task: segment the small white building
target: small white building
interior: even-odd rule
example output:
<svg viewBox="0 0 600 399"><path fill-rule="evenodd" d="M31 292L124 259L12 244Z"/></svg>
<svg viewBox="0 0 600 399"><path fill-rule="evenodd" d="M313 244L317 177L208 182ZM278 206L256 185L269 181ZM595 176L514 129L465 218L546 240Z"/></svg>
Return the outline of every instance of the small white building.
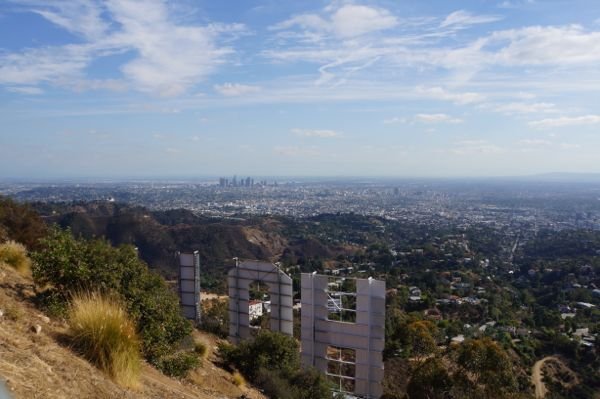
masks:
<svg viewBox="0 0 600 399"><path fill-rule="evenodd" d="M263 315L263 302L261 301L255 300L251 300L249 303L249 320L254 320L259 317Z"/></svg>

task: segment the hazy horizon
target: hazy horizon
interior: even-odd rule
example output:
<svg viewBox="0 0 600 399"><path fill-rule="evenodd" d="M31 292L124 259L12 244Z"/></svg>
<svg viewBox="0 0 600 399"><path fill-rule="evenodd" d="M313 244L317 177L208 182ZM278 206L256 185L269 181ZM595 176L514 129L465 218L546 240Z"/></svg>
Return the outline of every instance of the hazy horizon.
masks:
<svg viewBox="0 0 600 399"><path fill-rule="evenodd" d="M538 182L573 182L577 183L594 182L600 182L600 173L573 173L551 172L547 173L527 175L469 176L412 176L358 175L262 175L239 174L229 175L224 174L214 175L162 175L152 176L148 175L128 176L55 176L42 178L36 177L0 177L0 183L34 183L47 184L90 183L94 184L109 183L150 182L191 182L216 183L222 177L230 179L235 176L239 179L250 177L256 181L265 179L269 184L275 182L296 181L300 183L314 181L319 182L323 181L338 182L355 182L361 180L376 182L411 181L480 181L487 180L493 182L521 182L525 181Z"/></svg>

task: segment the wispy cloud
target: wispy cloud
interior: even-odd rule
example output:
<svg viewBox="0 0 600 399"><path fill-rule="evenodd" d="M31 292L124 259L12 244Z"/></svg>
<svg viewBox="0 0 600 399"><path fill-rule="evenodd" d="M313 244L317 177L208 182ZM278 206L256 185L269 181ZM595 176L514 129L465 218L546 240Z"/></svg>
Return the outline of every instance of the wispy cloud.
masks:
<svg viewBox="0 0 600 399"><path fill-rule="evenodd" d="M516 102L495 106L496 111L510 115L515 114L543 113L552 113L559 112L555 104L551 103L538 103Z"/></svg>
<svg viewBox="0 0 600 399"><path fill-rule="evenodd" d="M247 94L259 92L261 88L259 86L251 85L247 85L236 83L225 83L223 84L214 86L215 91L216 91L222 95L227 96L239 96Z"/></svg>
<svg viewBox="0 0 600 399"><path fill-rule="evenodd" d="M277 155L289 157L317 157L321 156L321 151L317 147L313 146L275 146L272 151Z"/></svg>
<svg viewBox="0 0 600 399"><path fill-rule="evenodd" d="M485 140L463 140L455 143L454 146L449 148L446 152L456 155L473 155L480 154L484 155L495 154L500 154L506 152L506 149L497 145L490 143Z"/></svg>
<svg viewBox="0 0 600 399"><path fill-rule="evenodd" d="M570 117L564 116L556 118L550 118L529 122L529 126L536 128L548 128L565 127L574 126L589 125L600 124L600 115L586 115L582 116Z"/></svg>
<svg viewBox="0 0 600 399"><path fill-rule="evenodd" d="M46 2L25 0L19 3L31 12L41 16L57 26L81 37L84 42L19 51L0 55L0 84L21 85L55 84L70 87L73 80L80 82L75 88L80 90L101 88L124 89L125 85L86 83L86 69L95 59L116 54L130 53L134 57L120 66L123 77L132 87L140 91L169 96L182 94L204 79L234 51L217 43L220 36L241 31L245 28L241 24L225 25L187 25L177 22L164 1L156 0L141 3L133 0L109 1L101 3L93 0L85 0ZM114 23L107 23L104 15Z"/></svg>
<svg viewBox="0 0 600 399"><path fill-rule="evenodd" d="M394 117L387 119L383 120L383 123L386 124L391 124L406 123L407 121L407 119L405 118Z"/></svg>
<svg viewBox="0 0 600 399"><path fill-rule="evenodd" d="M449 115L443 113L429 114L422 113L415 116L415 120L420 122L427 123L450 123L454 124L463 122L462 119L456 118Z"/></svg>
<svg viewBox="0 0 600 399"><path fill-rule="evenodd" d="M527 146L544 147L551 146L553 143L550 141L542 139L523 139L518 141L518 144L523 146Z"/></svg>
<svg viewBox="0 0 600 399"><path fill-rule="evenodd" d="M314 34L333 34L338 37L343 38L350 38L366 34L391 28L398 24L398 19L388 11L382 8L361 5L347 4L335 9L328 6L323 14L300 14L269 27L270 30L276 31L280 31L295 27L299 27L303 30L302 35L304 39L312 37L317 38Z"/></svg>
<svg viewBox="0 0 600 399"><path fill-rule="evenodd" d="M485 96L481 94L472 92L456 93L452 93L441 87L429 87L419 86L415 89L416 93L432 98L442 100L451 101L458 104L469 104L483 101L485 98Z"/></svg>
<svg viewBox="0 0 600 399"><path fill-rule="evenodd" d="M303 137L326 138L338 138L342 136L341 133L333 130L321 129L303 129L295 128L291 130L293 134Z"/></svg>
<svg viewBox="0 0 600 399"><path fill-rule="evenodd" d="M488 23L497 21L503 18L502 16L494 15L475 15L467 11L463 10L459 10L450 14L444 19L440 25L443 28L451 27L456 28L463 28L472 25Z"/></svg>
<svg viewBox="0 0 600 399"><path fill-rule="evenodd" d="M498 7L501 8L509 9L514 8L518 8L522 7L526 5L530 5L535 3L535 0L505 0L498 4Z"/></svg>
<svg viewBox="0 0 600 399"><path fill-rule="evenodd" d="M11 92L16 93L30 95L39 95L44 93L44 92L41 88L30 86L10 86L5 89Z"/></svg>

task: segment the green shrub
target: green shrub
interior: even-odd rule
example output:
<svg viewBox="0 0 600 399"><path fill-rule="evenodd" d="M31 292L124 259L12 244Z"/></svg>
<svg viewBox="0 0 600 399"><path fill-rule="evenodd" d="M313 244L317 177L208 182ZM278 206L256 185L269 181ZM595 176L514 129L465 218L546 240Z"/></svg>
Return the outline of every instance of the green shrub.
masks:
<svg viewBox="0 0 600 399"><path fill-rule="evenodd" d="M10 241L0 244L0 263L4 263L14 268L20 273L28 273L31 269L31 261L27 255L27 251L25 247L21 244L14 241Z"/></svg>
<svg viewBox="0 0 600 399"><path fill-rule="evenodd" d="M220 344L217 349L223 362L240 371L244 376L262 389L270 398L301 399L331 399L330 387L324 375L315 370L306 370L301 368L297 341L292 337L280 333L263 330L254 339L241 342L238 346L227 344Z"/></svg>
<svg viewBox="0 0 600 399"><path fill-rule="evenodd" d="M136 334L134 324L130 321L126 312L117 301L95 293L75 295L69 311L70 333L75 349L82 353L87 359L109 375L120 384L129 387L134 387L138 386L141 367L140 344Z"/></svg>
<svg viewBox="0 0 600 399"><path fill-rule="evenodd" d="M50 289L38 293L35 299L36 305L44 310L45 313L52 317L66 319L68 316L68 303L64 299L64 295L55 291L55 290Z"/></svg>
<svg viewBox="0 0 600 399"><path fill-rule="evenodd" d="M50 286L49 292L44 294L52 299L53 307L59 308L60 303L66 303L71 295L76 292L98 290L120 296L129 315L135 324L142 344L142 354L152 363L160 367L162 357L170 355L179 348L180 341L191 333L192 325L181 315L178 297L172 292L161 277L150 271L145 263L139 259L134 248L129 246L112 247L106 240L93 240L75 239L70 232L54 227L41 242L42 249L33 253L33 277L38 286Z"/></svg>
<svg viewBox="0 0 600 399"><path fill-rule="evenodd" d="M201 329L216 335L221 338L227 338L229 331L229 322L228 301L217 298L215 298L208 300L203 300L201 304L202 310L202 322L200 326Z"/></svg>
<svg viewBox="0 0 600 399"><path fill-rule="evenodd" d="M168 356L164 356L155 362L156 367L164 373L169 376L182 378L186 376L189 371L199 366L200 361L196 353L189 352L180 352L176 354Z"/></svg>
<svg viewBox="0 0 600 399"><path fill-rule="evenodd" d="M296 371L290 376L285 376L278 370L262 368L256 373L256 378L255 382L269 398L294 399L330 399L332 395L331 387L323 374L314 369L301 369Z"/></svg>
<svg viewBox="0 0 600 399"><path fill-rule="evenodd" d="M262 368L256 371L256 376L254 381L256 385L260 386L262 391L270 398L282 398L296 399L296 393L289 381L281 376L281 374L273 370L269 370Z"/></svg>
<svg viewBox="0 0 600 399"><path fill-rule="evenodd" d="M219 348L220 355L224 362L233 365L249 379L254 381L257 371L264 368L267 369L275 365L284 375L289 376L296 370L300 368L299 349L297 341L292 337L280 333L263 330L254 338L256 339L243 341L236 347L228 345L220 345Z"/></svg>

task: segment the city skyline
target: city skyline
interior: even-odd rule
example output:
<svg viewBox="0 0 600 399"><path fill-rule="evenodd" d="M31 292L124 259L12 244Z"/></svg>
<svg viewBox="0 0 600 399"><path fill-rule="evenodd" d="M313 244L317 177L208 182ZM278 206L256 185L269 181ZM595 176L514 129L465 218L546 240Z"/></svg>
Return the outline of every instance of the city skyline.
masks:
<svg viewBox="0 0 600 399"><path fill-rule="evenodd" d="M192 2L132 1L67 1L7 0L0 11L0 116L4 124L0 136L0 178L223 176L295 176L363 176L446 177L521 176L557 172L600 173L600 139L597 130L600 125L600 69L600 4L592 1L535 0L443 2L346 1L275 2L265 1Z"/></svg>

